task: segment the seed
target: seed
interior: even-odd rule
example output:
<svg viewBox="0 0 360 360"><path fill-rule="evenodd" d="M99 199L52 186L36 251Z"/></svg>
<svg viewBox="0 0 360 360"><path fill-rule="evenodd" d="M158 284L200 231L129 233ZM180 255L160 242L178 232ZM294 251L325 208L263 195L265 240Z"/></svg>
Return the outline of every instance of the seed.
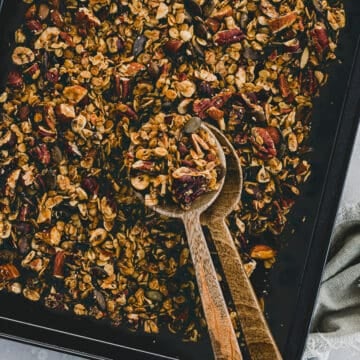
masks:
<svg viewBox="0 0 360 360"><path fill-rule="evenodd" d="M184 132L188 134L194 133L194 132L198 131L202 123L202 120L198 117L191 117L187 122L184 127Z"/></svg>
<svg viewBox="0 0 360 360"><path fill-rule="evenodd" d="M135 40L133 47L133 56L137 57L139 55L143 52L147 39L144 35L139 35Z"/></svg>

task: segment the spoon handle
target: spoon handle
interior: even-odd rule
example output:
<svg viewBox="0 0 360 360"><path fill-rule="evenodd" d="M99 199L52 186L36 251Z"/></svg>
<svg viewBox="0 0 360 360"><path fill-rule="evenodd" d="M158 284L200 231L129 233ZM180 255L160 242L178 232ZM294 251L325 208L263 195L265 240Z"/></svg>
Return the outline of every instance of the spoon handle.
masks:
<svg viewBox="0 0 360 360"><path fill-rule="evenodd" d="M207 224L217 251L232 297L237 312L239 317L246 342L252 360L281 360L282 357L272 336L251 284L245 270L240 256L236 248L230 232L223 217L211 220Z"/></svg>
<svg viewBox="0 0 360 360"><path fill-rule="evenodd" d="M206 241L200 223L199 214L189 211L183 216L183 220L187 235L191 255L195 271L203 308L213 349L214 356L216 360L242 360L242 357L238 342L222 292Z"/></svg>

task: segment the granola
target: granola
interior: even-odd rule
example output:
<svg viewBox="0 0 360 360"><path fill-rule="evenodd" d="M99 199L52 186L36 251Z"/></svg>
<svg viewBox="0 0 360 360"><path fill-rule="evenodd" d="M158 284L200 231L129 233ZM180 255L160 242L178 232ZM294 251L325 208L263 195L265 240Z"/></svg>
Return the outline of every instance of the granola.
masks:
<svg viewBox="0 0 360 360"><path fill-rule="evenodd" d="M159 113L149 120L136 132L130 134L133 147L128 153L129 165L131 169L130 174L131 185L138 191L144 193L144 201L146 206L155 206L162 203L168 204L172 202L186 210L190 208L192 203L203 194L219 189L219 180L223 177L224 173L219 157L219 150L215 141L206 130L200 127L201 119L197 117Z"/></svg>
<svg viewBox="0 0 360 360"><path fill-rule="evenodd" d="M76 315L110 320L113 324L153 333L164 327L190 341L197 341L204 331L205 325L184 231L179 221L161 217L145 207L137 198L128 177L129 147L133 137L161 113L174 118L192 116L216 125L227 135L237 149L244 172L244 193L242 201L228 221L250 274L258 261L270 268L276 256L275 238L284 230L290 210L300 194L300 185L309 178L312 169L305 155L311 150L308 139L311 128L312 101L327 80L325 65L335 59L339 30L346 26L342 1L330 0L184 0L88 0L24 0L28 5L23 24L15 33L15 42L11 56L13 67L7 78L7 87L0 96L1 117L0 130L0 236L1 240L0 261L1 288L41 303L51 309L73 311Z"/></svg>

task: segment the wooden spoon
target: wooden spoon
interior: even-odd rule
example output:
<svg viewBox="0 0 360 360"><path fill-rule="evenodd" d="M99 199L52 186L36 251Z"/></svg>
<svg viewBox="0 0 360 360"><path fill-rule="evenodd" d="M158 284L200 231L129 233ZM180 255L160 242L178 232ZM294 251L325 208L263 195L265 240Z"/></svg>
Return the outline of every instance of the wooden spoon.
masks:
<svg viewBox="0 0 360 360"><path fill-rule="evenodd" d="M249 352L252 360L280 360L282 357L273 338L250 282L244 268L242 261L225 221L226 217L231 213L239 202L241 194L243 182L241 166L235 150L222 132L210 125L208 125L221 145L229 150L227 158L227 170L225 182L220 194L211 206L201 216L201 223L207 226L210 232L218 254L240 321Z"/></svg>
<svg viewBox="0 0 360 360"><path fill-rule="evenodd" d="M163 215L182 219L186 232L190 251L194 267L203 308L213 349L214 356L216 360L241 360L242 357L239 345L221 289L208 247L200 223L200 216L215 200L219 194L224 183L224 177L220 182L220 186L218 190L204 194L195 200L189 210L183 210L178 205L172 204L161 206L155 206L150 208ZM226 170L226 160L222 148L216 138L205 124L201 123L200 127L209 133L209 134L216 142L218 146L220 160L222 165Z"/></svg>

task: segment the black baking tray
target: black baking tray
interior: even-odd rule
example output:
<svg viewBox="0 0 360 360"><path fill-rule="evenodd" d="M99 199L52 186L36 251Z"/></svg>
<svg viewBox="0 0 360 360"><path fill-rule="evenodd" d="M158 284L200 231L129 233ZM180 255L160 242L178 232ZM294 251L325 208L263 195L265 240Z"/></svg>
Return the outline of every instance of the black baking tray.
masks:
<svg viewBox="0 0 360 360"><path fill-rule="evenodd" d="M329 246L331 233L349 161L358 123L360 91L360 62L358 40L360 33L360 1L348 0L344 1L347 15L347 27L341 34L337 53L340 61L330 67L330 75L328 85L321 90L321 96L316 100L313 117L312 144L314 149L310 160L313 166L313 172L309 182L305 185L292 213L289 225L283 237L285 246L280 252L276 263L269 276L266 301L266 313L271 329L285 360L296 360L301 358L318 289ZM205 360L213 358L208 337L196 344L182 342L178 337L164 333L157 336L133 334L122 328L116 328L101 322L77 318L70 314L50 312L39 304L32 303L21 297L9 294L0 294L0 336L74 354L88 358L101 359L182 359L186 360L197 359ZM0 88L4 83L5 76L9 68L9 55L14 31L21 23L25 5L19 0L0 0Z"/></svg>

